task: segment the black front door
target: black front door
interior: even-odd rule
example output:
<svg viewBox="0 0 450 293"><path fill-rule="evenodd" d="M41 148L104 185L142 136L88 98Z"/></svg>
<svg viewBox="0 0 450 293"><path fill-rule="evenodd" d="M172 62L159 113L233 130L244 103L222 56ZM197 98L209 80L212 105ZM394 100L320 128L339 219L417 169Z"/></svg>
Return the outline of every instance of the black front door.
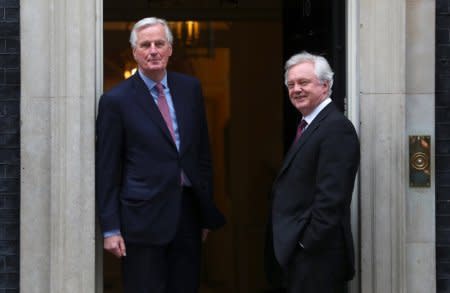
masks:
<svg viewBox="0 0 450 293"><path fill-rule="evenodd" d="M345 0L285 0L283 10L284 42L284 62L293 55L302 51L306 51L324 56L330 64L335 74L332 98L340 110L345 111L346 85L346 46L345 21L346 17L345 12ZM296 124L299 118L297 112L290 103L285 89L284 110L284 125L285 151L289 147L295 132Z"/></svg>

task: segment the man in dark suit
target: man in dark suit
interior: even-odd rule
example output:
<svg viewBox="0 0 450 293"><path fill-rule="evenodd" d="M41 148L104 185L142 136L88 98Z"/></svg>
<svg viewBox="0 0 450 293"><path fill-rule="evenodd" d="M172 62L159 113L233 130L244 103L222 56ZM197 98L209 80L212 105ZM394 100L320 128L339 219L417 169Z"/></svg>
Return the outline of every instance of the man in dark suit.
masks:
<svg viewBox="0 0 450 293"><path fill-rule="evenodd" d="M273 185L272 196L271 225L275 257L284 272L284 279L289 293L345 293L346 282L354 276L354 252L351 232L350 215L350 206L355 178L359 163L359 142L353 125L336 107L330 99L331 89L333 81L333 73L325 58L307 53L301 53L291 57L286 63L285 82L288 89L290 101L303 117L293 144L286 155L283 164Z"/></svg>
<svg viewBox="0 0 450 293"><path fill-rule="evenodd" d="M172 34L165 20L154 18L144 18L134 25L130 38L134 58L139 66L136 74L122 82L102 96L99 103L97 123L96 170L96 192L98 211L106 250L122 259L124 287L126 293L197 293L199 285L201 241L206 239L209 230L218 228L224 224L224 218L214 205L212 197L212 172L208 133L201 86L198 80L189 76L167 71L166 67L172 52Z"/></svg>

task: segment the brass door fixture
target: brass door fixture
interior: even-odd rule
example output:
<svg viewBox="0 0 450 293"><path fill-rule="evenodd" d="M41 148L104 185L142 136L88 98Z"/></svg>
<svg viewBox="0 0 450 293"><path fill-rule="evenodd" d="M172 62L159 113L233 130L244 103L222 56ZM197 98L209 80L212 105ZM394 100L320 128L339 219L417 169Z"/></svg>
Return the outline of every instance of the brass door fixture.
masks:
<svg viewBox="0 0 450 293"><path fill-rule="evenodd" d="M413 135L409 137L409 169L410 187L430 187L431 170L430 167L430 136L422 135Z"/></svg>

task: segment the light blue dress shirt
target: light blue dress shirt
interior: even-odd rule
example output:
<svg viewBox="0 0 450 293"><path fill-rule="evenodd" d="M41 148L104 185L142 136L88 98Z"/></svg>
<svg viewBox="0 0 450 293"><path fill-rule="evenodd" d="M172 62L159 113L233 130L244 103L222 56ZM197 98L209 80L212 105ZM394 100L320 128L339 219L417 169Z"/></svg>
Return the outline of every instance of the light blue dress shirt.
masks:
<svg viewBox="0 0 450 293"><path fill-rule="evenodd" d="M167 84L167 73L162 80L161 83L163 86L165 95L169 109L170 116L175 136L175 141L178 151L180 146L180 141L179 130L175 111L171 94ZM156 88L156 83L152 80L139 71L137 71L149 90L156 104L158 104L158 92Z"/></svg>

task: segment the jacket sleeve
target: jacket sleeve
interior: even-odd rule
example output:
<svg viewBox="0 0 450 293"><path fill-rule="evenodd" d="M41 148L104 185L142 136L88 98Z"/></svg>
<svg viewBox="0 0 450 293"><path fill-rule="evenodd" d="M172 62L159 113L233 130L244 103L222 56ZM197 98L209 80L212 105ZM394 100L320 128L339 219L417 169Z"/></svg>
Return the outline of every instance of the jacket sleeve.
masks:
<svg viewBox="0 0 450 293"><path fill-rule="evenodd" d="M111 96L104 95L100 99L96 124L96 199L97 207L102 233L120 230L119 198L121 186L122 174L122 159L123 139L124 135L122 121L117 101Z"/></svg>
<svg viewBox="0 0 450 293"><path fill-rule="evenodd" d="M330 241L327 236L333 231L340 228L341 223L349 212L355 177L359 162L359 141L353 127L349 121L345 120L340 123L333 122L326 126L328 130L324 135L319 145L319 154L317 167L315 177L315 189L314 199L311 208L310 220L301 236L299 240L306 250L318 247L325 241Z"/></svg>
<svg viewBox="0 0 450 293"><path fill-rule="evenodd" d="M205 103L200 83L199 82L196 88L198 92L196 93L199 98L198 112L200 116L199 118L200 123L199 158L199 168L200 176L202 181L201 186L205 193L208 197L212 198L213 194L213 177L212 162L211 157L209 136L208 129L205 107Z"/></svg>

